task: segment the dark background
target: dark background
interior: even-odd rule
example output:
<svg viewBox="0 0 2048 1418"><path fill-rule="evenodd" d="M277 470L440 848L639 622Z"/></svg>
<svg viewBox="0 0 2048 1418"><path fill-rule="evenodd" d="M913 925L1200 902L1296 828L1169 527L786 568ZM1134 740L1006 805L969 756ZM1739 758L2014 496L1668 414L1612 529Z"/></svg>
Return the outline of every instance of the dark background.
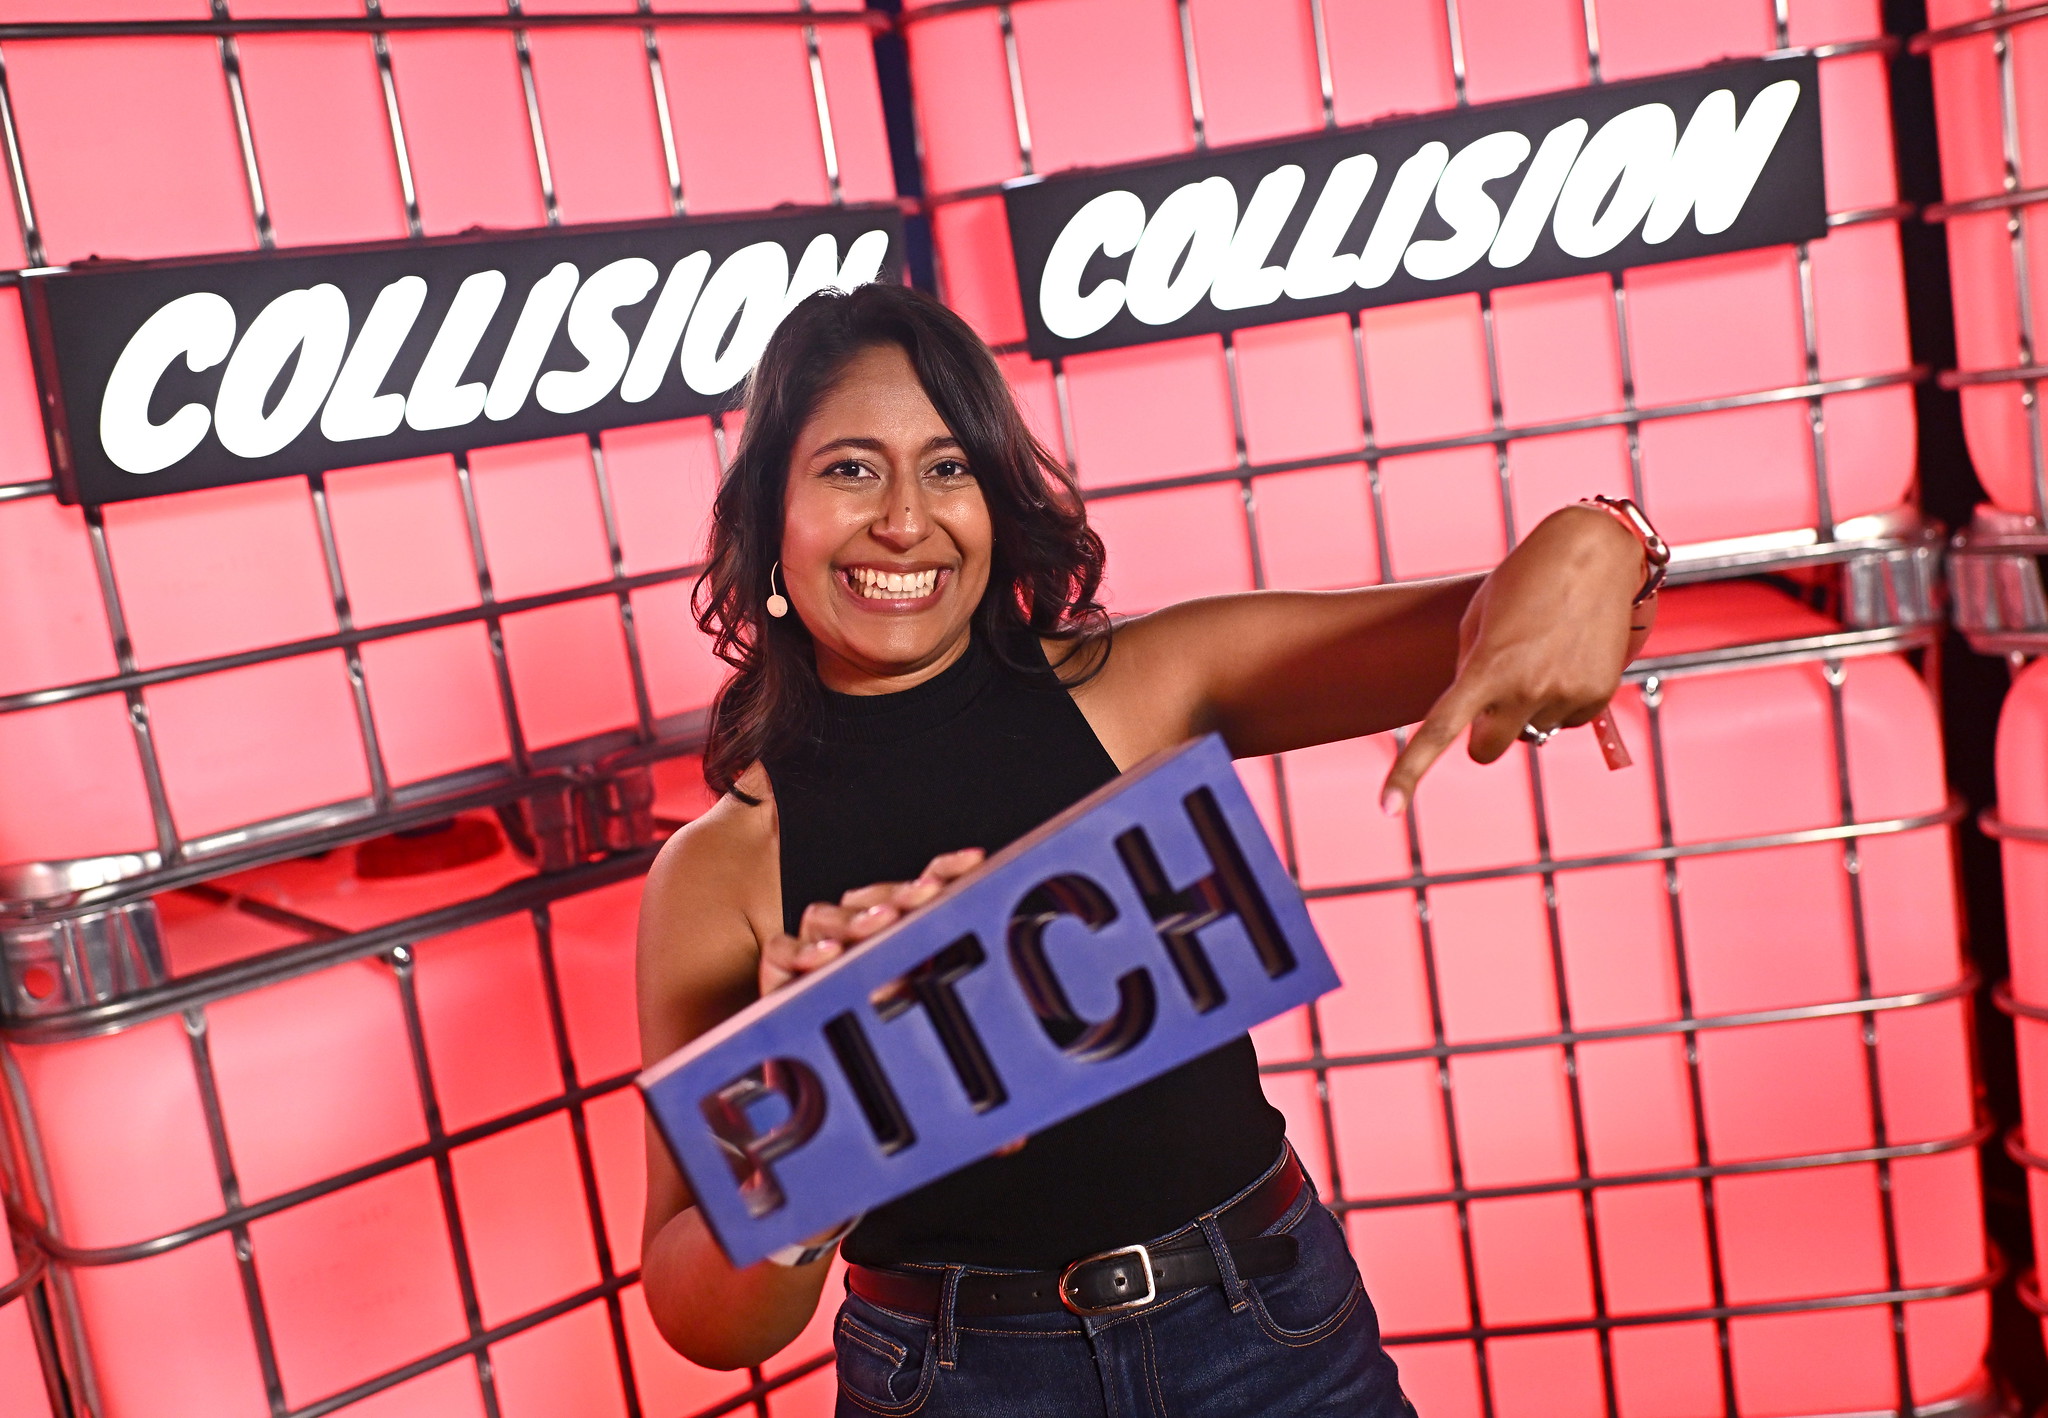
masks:
<svg viewBox="0 0 2048 1418"><path fill-rule="evenodd" d="M2004 1154L2003 1134L2020 1120L2013 1027L1990 1003L1988 986L2009 974L1998 846L1976 829L1975 814L1995 803L1994 750L1998 716L2010 677L2001 659L1976 655L1952 630L1941 648L1937 674L1944 716L1949 783L1971 810L1957 837L1969 949L1987 984L1976 1003L1980 1088L1999 1132L1983 1149L1987 1231L2016 1278L2032 1267L2033 1253L2025 1173ZM1892 105L1902 199L1925 205L1943 200L1929 61L1903 52L1904 41L1927 28L1925 0L1885 0L1885 29L1901 39L1901 52L1892 61ZM1985 495L1972 467L1963 437L1958 395L1929 381L1916 388L1921 498L1927 514L1953 528L1964 527ZM1956 353L1945 231L1940 223L1909 220L1901 225L1913 359L1938 371L1955 367ZM2038 1320L2020 1304L2010 1278L1994 1292L1993 1369L2012 1386L2027 1413L2048 1402L2048 1369Z"/></svg>
<svg viewBox="0 0 2048 1418"><path fill-rule="evenodd" d="M2003 1133L2020 1122L2017 1070L2012 1024L1991 1006L1988 986L2009 975L2000 861L1996 845L1975 827L1975 814L1995 802L1994 749L1999 712L2009 683L2009 668L1998 658L1975 655L1952 630L1927 664L1943 703L1949 783L1971 810L1957 837L1968 947L1986 984L1975 1001L1980 1089L1998 1132L1982 1149L1987 1231L2015 1278L2032 1268L2033 1250L2025 1173L2004 1154ZM1901 199L1923 205L1943 200L1929 61L1906 52L1906 41L1928 28L1925 0L1883 0L1885 27L1900 43L1891 63L1891 92ZM1929 380L1916 387L1921 502L1927 514L1952 528L1965 527L1984 496L1965 447L1958 396ZM1913 360L1936 371L1954 368L1956 353L1945 229L1941 224L1910 219L1901 224ZM2010 1385L2023 1413L2048 1404L2048 1355L2044 1355L2041 1324L2019 1301L2010 1277L1993 1294L1993 1370ZM903 42L896 34L881 34L874 41L899 193L922 196ZM910 216L905 235L906 262L915 285L936 290L928 223L921 216ZM901 0L868 0L870 8L895 13Z"/></svg>

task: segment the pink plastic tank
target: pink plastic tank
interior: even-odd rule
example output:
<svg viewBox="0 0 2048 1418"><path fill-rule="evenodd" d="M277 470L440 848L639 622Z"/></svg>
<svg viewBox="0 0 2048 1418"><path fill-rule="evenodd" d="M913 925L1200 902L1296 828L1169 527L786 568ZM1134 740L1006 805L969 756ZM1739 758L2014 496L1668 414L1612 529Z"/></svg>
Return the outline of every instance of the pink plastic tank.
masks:
<svg viewBox="0 0 2048 1418"><path fill-rule="evenodd" d="M0 1401L8 1414L31 1418L50 1418L51 1412L48 1390L30 1322L28 1297L25 1291L0 1306ZM24 1282L11 1246L0 1246L0 1297Z"/></svg>
<svg viewBox="0 0 2048 1418"><path fill-rule="evenodd" d="M1492 335L1474 294L1062 359L1068 453L1090 490L1137 490L1161 478L1211 483L1091 504L1119 558L1110 586L1121 608L1144 609L1180 595L1193 565L1216 568L1203 590L1249 584L1247 535L1234 505L1249 482L1267 584L1348 584L1485 567L1506 550L1508 516L1523 529L1566 500L1632 486L1628 431L1599 421L1630 407L1669 413L1640 423L1641 499L1675 543L1793 532L1900 506L1910 486L1913 418L1883 55L1854 46L1883 32L1875 0L1793 3L1782 27L1766 0L1725 0L1676 8L1649 0L1478 0L1273 6L1260 0L1189 0L1187 37L1174 0L1042 0L1007 11L939 9L907 27L941 278L947 297L992 343L1018 343L1025 334L998 184L1017 175L1143 160L1424 111L1543 93L1799 46L1846 43L1821 69L1830 235L1816 242L1501 290L1491 295ZM1507 441L1504 471L1492 445L1403 452L1435 440L1579 421L1596 426ZM1012 370L1027 401L1046 401L1047 370L1021 361ZM1307 460L1319 466L1261 477L1261 468ZM1158 521L1173 530L1153 540L1135 531ZM1685 413L1692 404L1731 399L1735 406ZM1328 518L1302 515L1328 500Z"/></svg>
<svg viewBox="0 0 2048 1418"><path fill-rule="evenodd" d="M637 878L564 895L501 848L465 864L392 876L390 840L251 872L167 899L167 953L205 1003L92 1038L7 1045L27 1097L27 1127L49 1178L53 1236L76 1301L88 1372L107 1418L228 1418L269 1413L271 1383L291 1409L347 1395L352 1415L482 1413L480 1350L500 1412L542 1418L573 1411L624 1415L628 1382L647 1413L697 1414L747 1390L747 1375L703 1372L672 1353L653 1331L635 1285L643 1191L644 1121L628 1082L639 1065L632 991ZM313 963L334 941L525 886L540 888L534 905L386 951L325 966ZM829 1318L770 1365L770 1383L829 1349ZM394 1385L394 1374L425 1363L426 1372ZM816 1412L791 1395L782 1412Z"/></svg>
<svg viewBox="0 0 2048 1418"><path fill-rule="evenodd" d="M1652 697L1629 689L1616 710L1638 766L1610 774L1584 732L1482 769L1454 751L1434 769L1417 800L1414 834L1368 809L1395 747L1382 737L1286 755L1287 827L1303 883L1347 986L1314 1010L1259 1031L1270 1090L1308 1164L1340 1206L1410 1394L1426 1413L1603 1412L1609 1390L1623 1414L1799 1414L1896 1408L1903 1400L1892 1322L1902 1312L1913 1405L1979 1392L1988 1321L1967 1012L1934 703L1922 681L1896 656L1840 661L1838 688L1822 661L1671 676ZM1759 586L1669 592L1650 655L1683 655L1834 630L1833 623ZM1858 1002L1867 1002L1876 1043L1862 1042Z"/></svg>
<svg viewBox="0 0 2048 1418"><path fill-rule="evenodd" d="M2041 517L2048 488L2048 450L2035 397L2048 327L2048 161L2048 23L2025 6L1994 5L1993 0L1930 0L1928 18L1935 42L1929 46L1946 203L1929 214L1946 221L1960 371L1944 380L1960 386L1965 429L1973 466L1995 505ZM1993 20L2008 10L2033 18L2026 22L1995 22L1970 34L1944 35L1946 28Z"/></svg>
<svg viewBox="0 0 2048 1418"><path fill-rule="evenodd" d="M120 504L88 517L52 496L17 294L0 290L0 781L0 865L126 857L116 876L176 849L203 858L650 740L689 739L724 674L688 610L726 430L703 418ZM469 25L397 32L380 51L368 34L308 30L236 36L229 69L214 38L109 36L9 42L3 57L34 231L0 214L0 259L19 267L102 256L155 257L698 214L892 198L893 180L867 28L858 25L647 26L531 30ZM9 20L205 19L204 0L62 5L14 2ZM360 6L335 0L236 0L235 19L361 16ZM501 0L388 0L386 16L504 15ZM533 0L534 16L593 10L587 0ZM302 646L352 631L367 638L339 649ZM733 142L734 106L749 113L747 142Z"/></svg>
<svg viewBox="0 0 2048 1418"><path fill-rule="evenodd" d="M2003 861L2011 976L2009 988L2017 1042L2024 1124L2018 1137L2010 1140L2028 1171L2029 1190L2036 1227L2048 1220L2048 1165L2036 1160L2048 1154L2048 671L2036 660L2016 677L2002 711L1997 740L1998 821ZM2038 1304L2038 1280L2030 1277L2022 1286Z"/></svg>

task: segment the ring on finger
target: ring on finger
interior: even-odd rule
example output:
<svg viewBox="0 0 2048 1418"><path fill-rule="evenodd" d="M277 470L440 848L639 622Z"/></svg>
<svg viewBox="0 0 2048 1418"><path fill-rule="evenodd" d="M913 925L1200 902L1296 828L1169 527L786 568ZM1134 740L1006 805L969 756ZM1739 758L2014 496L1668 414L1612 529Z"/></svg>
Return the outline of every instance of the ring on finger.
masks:
<svg viewBox="0 0 2048 1418"><path fill-rule="evenodd" d="M1559 732L1559 728L1541 729L1532 724L1528 724L1523 727L1518 736L1520 740L1539 748Z"/></svg>

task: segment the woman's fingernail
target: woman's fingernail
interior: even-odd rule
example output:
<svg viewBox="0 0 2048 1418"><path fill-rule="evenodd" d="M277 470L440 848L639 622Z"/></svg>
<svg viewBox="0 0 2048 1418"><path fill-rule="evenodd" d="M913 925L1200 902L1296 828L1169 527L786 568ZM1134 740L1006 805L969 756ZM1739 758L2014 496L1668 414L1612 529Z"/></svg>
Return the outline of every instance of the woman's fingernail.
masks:
<svg viewBox="0 0 2048 1418"><path fill-rule="evenodd" d="M1406 799L1401 790L1395 787L1388 787L1383 793L1380 803L1381 811L1388 817L1399 817L1406 809Z"/></svg>
<svg viewBox="0 0 2048 1418"><path fill-rule="evenodd" d="M892 914L892 908L878 904L867 908L856 915L851 923L855 926L859 926L880 920Z"/></svg>
<svg viewBox="0 0 2048 1418"><path fill-rule="evenodd" d="M808 948L813 954L824 955L837 952L841 947L841 942L836 939L827 938L812 943Z"/></svg>

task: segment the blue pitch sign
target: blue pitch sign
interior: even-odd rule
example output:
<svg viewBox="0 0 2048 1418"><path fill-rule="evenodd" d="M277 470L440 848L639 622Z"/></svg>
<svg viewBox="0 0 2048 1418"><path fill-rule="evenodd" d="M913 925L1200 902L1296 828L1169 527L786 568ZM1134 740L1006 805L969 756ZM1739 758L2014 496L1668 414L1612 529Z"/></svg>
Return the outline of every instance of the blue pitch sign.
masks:
<svg viewBox="0 0 2048 1418"><path fill-rule="evenodd" d="M1220 739L1212 735L1148 760L991 859L941 898L830 965L740 1013L644 1073L638 1084L712 1231L732 1263L745 1266L877 1207L1224 1044L1252 1026L1319 997L1340 983L1299 896L1243 790Z"/></svg>

